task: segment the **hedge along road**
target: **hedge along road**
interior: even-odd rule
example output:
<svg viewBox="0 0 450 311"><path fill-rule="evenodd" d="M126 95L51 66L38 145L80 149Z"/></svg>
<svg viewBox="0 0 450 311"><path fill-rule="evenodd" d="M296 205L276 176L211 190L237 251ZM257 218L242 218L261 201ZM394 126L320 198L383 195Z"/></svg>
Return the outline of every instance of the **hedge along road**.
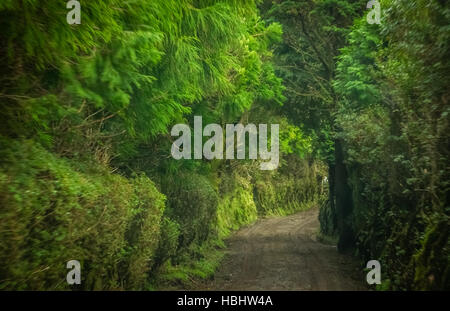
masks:
<svg viewBox="0 0 450 311"><path fill-rule="evenodd" d="M365 275L355 259L348 255L338 253L335 246L318 242L316 238L319 226L318 217L318 208L309 210L285 217L278 217L259 220L253 225L240 230L227 240L227 253L213 280L207 283L204 289L211 290L367 290L365 283Z"/></svg>

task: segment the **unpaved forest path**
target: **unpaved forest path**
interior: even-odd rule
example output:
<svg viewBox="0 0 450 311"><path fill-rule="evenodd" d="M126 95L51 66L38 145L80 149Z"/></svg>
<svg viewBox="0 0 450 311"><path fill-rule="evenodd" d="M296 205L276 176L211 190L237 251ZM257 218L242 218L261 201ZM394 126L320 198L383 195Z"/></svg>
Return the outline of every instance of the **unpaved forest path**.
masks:
<svg viewBox="0 0 450 311"><path fill-rule="evenodd" d="M253 225L238 231L227 241L228 248L224 259L213 280L207 283L205 289L212 290L366 290L361 269L352 257L338 253L335 246L323 244L316 240L316 235L319 227L318 216L318 208L309 210L285 217L270 218L259 220Z"/></svg>

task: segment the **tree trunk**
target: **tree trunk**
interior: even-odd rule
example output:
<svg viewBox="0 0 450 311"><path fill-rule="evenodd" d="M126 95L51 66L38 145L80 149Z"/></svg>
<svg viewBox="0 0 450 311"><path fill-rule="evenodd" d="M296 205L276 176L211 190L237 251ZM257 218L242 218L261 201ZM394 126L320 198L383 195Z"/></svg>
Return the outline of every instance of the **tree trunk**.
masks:
<svg viewBox="0 0 450 311"><path fill-rule="evenodd" d="M339 251L344 251L354 246L354 235L351 220L351 215L353 208L352 196L351 189L348 184L347 179L348 179L347 170L343 161L344 161L342 146L342 142L337 138L335 141L335 193L336 207L335 205L336 213L337 227L339 235L338 248Z"/></svg>

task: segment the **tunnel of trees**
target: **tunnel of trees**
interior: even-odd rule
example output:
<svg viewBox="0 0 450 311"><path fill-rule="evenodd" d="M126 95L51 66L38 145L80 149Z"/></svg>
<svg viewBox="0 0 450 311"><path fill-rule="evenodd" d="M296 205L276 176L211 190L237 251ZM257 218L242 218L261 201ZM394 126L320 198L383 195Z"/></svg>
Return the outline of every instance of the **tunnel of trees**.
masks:
<svg viewBox="0 0 450 311"><path fill-rule="evenodd" d="M368 260L379 259L383 270L382 290L450 290L450 198L449 128L450 108L450 4L440 0L381 0L381 23L368 24L365 0L275 0L209 0L81 1L81 24L68 25L65 1L5 0L0 2L0 75L0 289L41 290L74 289L66 284L66 262L75 258L82 262L83 282L75 289L157 289L168 284L186 284L197 278L211 277L223 255L224 239L237 229L267 215L286 215L319 205L320 235L336 240L340 252L350 252L359 258L363 267ZM280 164L277 170L260 171L259 160L176 160L171 157L171 127L178 122L193 125L194 116L202 116L204 124L280 124Z"/></svg>

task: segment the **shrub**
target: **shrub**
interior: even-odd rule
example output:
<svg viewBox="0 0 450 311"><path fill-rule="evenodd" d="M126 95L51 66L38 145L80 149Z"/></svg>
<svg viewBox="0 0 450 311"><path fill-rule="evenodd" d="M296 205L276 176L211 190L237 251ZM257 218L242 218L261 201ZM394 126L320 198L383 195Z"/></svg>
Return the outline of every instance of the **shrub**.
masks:
<svg viewBox="0 0 450 311"><path fill-rule="evenodd" d="M164 206L164 198L156 189L148 178L141 176L129 181L123 177L111 173L105 168L96 165L59 158L31 141L9 140L0 138L0 156L2 160L0 167L0 210L2 238L0 242L0 270L1 288L6 289L18 289L35 290L68 288L66 281L66 263L70 260L75 259L81 262L81 289L114 289L127 287L138 288L148 268L148 264L159 235L159 222ZM127 273L123 274L123 267L127 268ZM128 240L125 236L128 231Z"/></svg>
<svg viewBox="0 0 450 311"><path fill-rule="evenodd" d="M179 224L179 230L180 232L178 241L177 256L188 250L189 246L194 243L199 244L207 240L215 223L218 198L216 191L206 177L195 173L189 173L181 172L174 176L166 176L162 182L162 191L167 197L167 207L164 215Z"/></svg>

